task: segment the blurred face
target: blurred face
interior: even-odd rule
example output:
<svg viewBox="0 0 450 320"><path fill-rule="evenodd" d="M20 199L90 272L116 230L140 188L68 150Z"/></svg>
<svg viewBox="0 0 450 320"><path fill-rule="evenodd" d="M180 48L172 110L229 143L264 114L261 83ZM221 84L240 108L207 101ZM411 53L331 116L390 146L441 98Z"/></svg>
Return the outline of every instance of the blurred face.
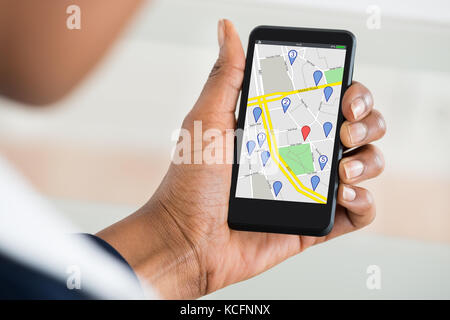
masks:
<svg viewBox="0 0 450 320"><path fill-rule="evenodd" d="M57 101L63 97L76 86L103 56L142 1L138 0L120 1L96 0L78 0L75 5L73 0L42 0L38 1L30 0L0 0L0 41L2 48L0 55L0 92L5 95L18 101L33 105L46 105Z"/></svg>

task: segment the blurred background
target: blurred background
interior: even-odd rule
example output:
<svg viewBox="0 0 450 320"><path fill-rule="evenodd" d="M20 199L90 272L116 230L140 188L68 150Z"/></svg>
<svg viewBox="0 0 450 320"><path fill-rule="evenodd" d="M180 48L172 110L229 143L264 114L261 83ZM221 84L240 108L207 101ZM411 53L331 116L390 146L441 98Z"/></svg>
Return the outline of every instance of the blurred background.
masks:
<svg viewBox="0 0 450 320"><path fill-rule="evenodd" d="M270 299L354 298L359 299L450 298L450 208L447 201L450 195L450 89L450 2L443 0L414 1L362 0L335 1L290 0L156 0L144 7L108 55L84 83L66 99L54 106L43 109L33 109L0 99L0 150L33 184L41 194L49 200L84 232L95 232L131 213L147 201L165 174L174 142L172 134L196 100L217 56L216 24L220 18L230 18L235 24L245 45L251 30L259 24L349 29L358 37L354 79L364 83L374 94L376 106L386 116L388 134L378 145L385 153L386 171L380 178L363 184L374 192L378 209L377 219L369 228L308 250L256 278L226 288L204 298L219 299L261 298ZM381 271L381 290L369 290L366 285L368 265L378 265Z"/></svg>

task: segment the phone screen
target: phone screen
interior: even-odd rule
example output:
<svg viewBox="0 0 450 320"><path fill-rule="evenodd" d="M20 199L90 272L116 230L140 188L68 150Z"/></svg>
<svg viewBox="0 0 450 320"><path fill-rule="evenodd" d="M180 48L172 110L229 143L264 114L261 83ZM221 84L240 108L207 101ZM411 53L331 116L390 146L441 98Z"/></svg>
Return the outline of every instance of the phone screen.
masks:
<svg viewBox="0 0 450 320"><path fill-rule="evenodd" d="M242 198L263 199L326 204L329 187L331 167L336 135L336 127L340 105L341 91L346 52L346 46L337 44L319 44L267 41L259 41L255 42L242 144L240 152L238 176L235 197Z"/></svg>

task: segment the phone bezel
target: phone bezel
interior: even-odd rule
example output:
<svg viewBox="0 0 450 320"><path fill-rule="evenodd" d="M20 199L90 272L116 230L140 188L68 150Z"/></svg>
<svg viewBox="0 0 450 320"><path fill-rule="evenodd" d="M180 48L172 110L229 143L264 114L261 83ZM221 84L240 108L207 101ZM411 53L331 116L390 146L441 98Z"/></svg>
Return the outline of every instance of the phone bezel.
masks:
<svg viewBox="0 0 450 320"><path fill-rule="evenodd" d="M255 41L279 41L309 43L346 45L346 53L338 116L336 128L336 133L328 194L326 204L300 203L302 202L267 200L235 197L239 165L240 153L242 141L236 137L234 147L234 159L232 173L228 217L228 223L230 228L238 230L321 236L328 234L334 225L334 221L338 183L338 163L342 156L343 148L339 138L340 129L343 121L342 109L342 99L345 91L352 83L353 64L356 44L355 36L351 32L344 30L317 29L265 26L257 26L250 34L247 52L246 63L241 95L237 128L242 129L244 128L252 66Z"/></svg>

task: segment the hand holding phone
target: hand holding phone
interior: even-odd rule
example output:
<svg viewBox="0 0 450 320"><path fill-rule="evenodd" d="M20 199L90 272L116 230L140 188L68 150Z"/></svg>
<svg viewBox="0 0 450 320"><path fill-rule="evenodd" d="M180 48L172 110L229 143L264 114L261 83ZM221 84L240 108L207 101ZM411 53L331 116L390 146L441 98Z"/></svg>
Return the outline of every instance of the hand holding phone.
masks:
<svg viewBox="0 0 450 320"><path fill-rule="evenodd" d="M244 131L237 139L231 189L228 221L231 228L242 230L300 234L320 236L328 234L333 226L338 184L338 163L342 156L342 146L339 135L343 119L341 104L345 90L351 85L355 47L355 38L349 31L261 26L254 29L250 36L241 100L238 127Z"/></svg>
<svg viewBox="0 0 450 320"><path fill-rule="evenodd" d="M298 236L260 232L243 232L230 229L227 220L232 170L232 164L220 164L196 163L178 164L172 163L163 181L148 203L135 214L119 223L112 229L115 240L121 233L123 241L108 240L132 265L137 264L137 272L141 279L149 281L165 298L196 298L236 282L247 279L266 270L313 245L366 226L374 218L375 206L369 191L354 184L378 175L383 170L382 153L369 143L383 136L385 130L383 118L380 113L373 109L373 101L369 89L358 83L353 83L346 91L342 98L342 112L345 119L342 123L341 130L330 131L329 136L340 137L342 144L349 148L357 147L354 151L344 154L338 169L340 181L333 230L325 237ZM216 132L234 131L236 125L235 110L244 76L245 56L238 34L230 21L224 20L218 25L220 50L219 57L197 102L184 120L182 129L195 136L195 121L203 122L203 130L212 129ZM266 211L271 215L280 218L284 210L284 204L297 204L302 202L264 200L281 204L279 211ZM233 148L233 140L222 145L223 155ZM295 210L294 215L311 215L316 212ZM251 199L241 198L250 202L247 212L253 210L258 213ZM244 213L232 204L231 215ZM303 204L322 207L328 206L320 203L304 202ZM188 154L192 160L197 149L191 148ZM296 105L292 101L286 113L292 112ZM360 99L364 99L364 107L358 107ZM275 223L286 223L283 219L274 219ZM313 137L313 127L307 139ZM284 115L281 103L279 112ZM295 63L299 62L301 56L297 56ZM251 76L247 70L245 77ZM244 128L242 121L238 126ZM327 164L332 163L330 157ZM327 204L331 201L327 196ZM283 193L284 185L279 194Z"/></svg>

